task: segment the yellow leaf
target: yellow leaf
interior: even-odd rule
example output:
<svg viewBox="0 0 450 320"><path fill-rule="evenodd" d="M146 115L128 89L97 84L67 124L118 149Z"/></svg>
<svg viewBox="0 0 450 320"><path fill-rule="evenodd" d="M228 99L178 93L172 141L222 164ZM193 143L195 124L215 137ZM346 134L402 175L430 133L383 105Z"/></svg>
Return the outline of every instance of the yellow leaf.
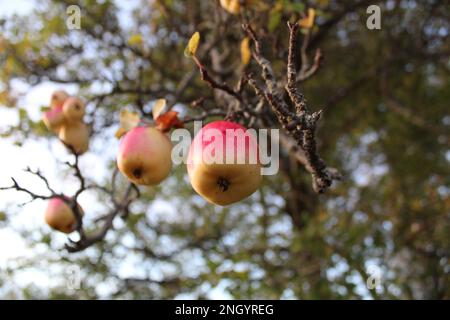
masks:
<svg viewBox="0 0 450 320"><path fill-rule="evenodd" d="M241 43L241 59L243 66L248 65L251 59L251 52L249 43L250 39L247 37L243 39Z"/></svg>
<svg viewBox="0 0 450 320"><path fill-rule="evenodd" d="M166 100L164 99L158 99L155 103L152 110L153 119L157 119L164 109L166 105Z"/></svg>
<svg viewBox="0 0 450 320"><path fill-rule="evenodd" d="M128 44L132 46L141 46L143 42L143 38L141 34L135 34L131 36L130 36L128 40Z"/></svg>
<svg viewBox="0 0 450 320"><path fill-rule="evenodd" d="M122 110L120 113L120 127L117 131L115 135L116 138L119 139L125 134L132 129L138 126L139 122L140 122L140 118L139 114L126 110Z"/></svg>
<svg viewBox="0 0 450 320"><path fill-rule="evenodd" d="M299 24L301 28L310 29L313 27L314 23L315 15L315 11L313 8L309 8L307 17L305 17L300 20Z"/></svg>
<svg viewBox="0 0 450 320"><path fill-rule="evenodd" d="M186 57L190 57L194 56L198 47L200 39L200 35L199 32L195 32L190 39L186 48L185 49L184 53Z"/></svg>
<svg viewBox="0 0 450 320"><path fill-rule="evenodd" d="M236 15L240 13L240 0L220 0L220 5L227 11L232 14L234 14Z"/></svg>

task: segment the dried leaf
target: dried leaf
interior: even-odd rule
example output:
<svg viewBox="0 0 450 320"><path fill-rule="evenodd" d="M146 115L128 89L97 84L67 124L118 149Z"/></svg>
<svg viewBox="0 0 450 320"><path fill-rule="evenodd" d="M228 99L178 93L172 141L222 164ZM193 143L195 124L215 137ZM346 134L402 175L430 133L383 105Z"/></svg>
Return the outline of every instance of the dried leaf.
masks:
<svg viewBox="0 0 450 320"><path fill-rule="evenodd" d="M243 39L241 43L241 59L243 66L248 65L251 59L251 53L249 41L251 40L247 37Z"/></svg>
<svg viewBox="0 0 450 320"><path fill-rule="evenodd" d="M183 127L183 123L178 119L178 112L174 111L171 110L161 115L157 118L156 117L155 122L157 126L157 128L163 132L167 132L168 131L172 128L181 128Z"/></svg>
<svg viewBox="0 0 450 320"><path fill-rule="evenodd" d="M230 13L236 15L240 13L240 0L220 0L220 4L222 8L223 8Z"/></svg>
<svg viewBox="0 0 450 320"><path fill-rule="evenodd" d="M158 99L155 103L152 110L153 119L157 119L160 115L166 106L166 100L164 99Z"/></svg>
<svg viewBox="0 0 450 320"><path fill-rule="evenodd" d="M139 114L126 110L122 110L120 114L120 127L117 131L115 135L116 138L119 139L126 133L132 129L138 126L139 122L140 122L140 118Z"/></svg>
<svg viewBox="0 0 450 320"><path fill-rule="evenodd" d="M198 47L200 39L200 35L199 32L195 32L190 39L185 49L184 54L186 57L190 57L194 56Z"/></svg>
<svg viewBox="0 0 450 320"><path fill-rule="evenodd" d="M301 28L310 29L312 28L314 24L315 14L315 9L311 8L309 8L307 17L303 18L300 20L299 24Z"/></svg>

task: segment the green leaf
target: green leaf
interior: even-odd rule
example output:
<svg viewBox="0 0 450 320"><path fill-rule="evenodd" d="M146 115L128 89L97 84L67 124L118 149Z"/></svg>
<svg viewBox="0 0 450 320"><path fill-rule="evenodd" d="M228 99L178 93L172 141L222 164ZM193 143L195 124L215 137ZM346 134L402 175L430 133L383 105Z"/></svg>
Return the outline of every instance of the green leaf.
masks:
<svg viewBox="0 0 450 320"><path fill-rule="evenodd" d="M27 119L27 117L28 115L26 110L22 108L19 108L19 117L20 121L22 121L26 119Z"/></svg>
<svg viewBox="0 0 450 320"><path fill-rule="evenodd" d="M277 11L274 11L270 16L269 21L268 28L270 32L272 32L277 28L281 21L281 12Z"/></svg>
<svg viewBox="0 0 450 320"><path fill-rule="evenodd" d="M303 12L305 7L304 3L290 3L290 7L292 11L297 12Z"/></svg>

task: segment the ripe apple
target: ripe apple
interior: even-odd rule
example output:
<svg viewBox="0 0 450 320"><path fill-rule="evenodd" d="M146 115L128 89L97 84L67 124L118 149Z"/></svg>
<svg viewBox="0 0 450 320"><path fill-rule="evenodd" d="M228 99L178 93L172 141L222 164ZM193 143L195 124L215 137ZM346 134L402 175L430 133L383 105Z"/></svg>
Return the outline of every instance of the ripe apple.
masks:
<svg viewBox="0 0 450 320"><path fill-rule="evenodd" d="M86 124L82 122L76 122L72 123L68 123L62 126L59 132L59 138L67 147L72 149L78 155L80 155L87 151L89 146L89 130Z"/></svg>
<svg viewBox="0 0 450 320"><path fill-rule="evenodd" d="M203 127L196 135L189 149L187 170L193 189L211 203L225 206L239 201L249 196L259 188L262 180L258 145L255 137L249 135L246 128L236 123L228 121L214 121Z"/></svg>
<svg viewBox="0 0 450 320"><path fill-rule="evenodd" d="M66 99L69 98L69 94L66 91L62 90L57 90L52 93L50 105L51 108L57 108L55 107L61 108Z"/></svg>
<svg viewBox="0 0 450 320"><path fill-rule="evenodd" d="M82 121L83 118L85 114L85 106L83 102L79 98L75 97L70 97L65 100L65 101L62 106L62 108L64 116L69 122Z"/></svg>
<svg viewBox="0 0 450 320"><path fill-rule="evenodd" d="M146 127L140 126L132 129L125 135L120 143L117 159L117 164L120 171L131 181L136 184L143 185L157 185L169 175L172 165L171 156L172 144L168 137L158 129L151 127Z"/></svg>
<svg viewBox="0 0 450 320"><path fill-rule="evenodd" d="M64 233L70 233L74 231L76 226L76 219L75 215L69 205L65 203L62 199L58 198L52 198L48 203L45 213L45 220L48 225L52 228L56 230L60 231ZM84 213L81 207L78 205L79 212L83 215Z"/></svg>
<svg viewBox="0 0 450 320"><path fill-rule="evenodd" d="M50 130L58 134L62 126L65 122L65 119L63 114L62 107L55 107L45 112L43 116L43 121L46 127Z"/></svg>

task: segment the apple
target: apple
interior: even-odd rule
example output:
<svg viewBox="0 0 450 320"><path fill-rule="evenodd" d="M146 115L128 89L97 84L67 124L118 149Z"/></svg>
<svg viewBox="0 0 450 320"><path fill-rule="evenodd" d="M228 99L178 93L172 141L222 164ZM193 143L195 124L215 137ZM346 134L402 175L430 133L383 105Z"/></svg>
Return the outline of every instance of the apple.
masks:
<svg viewBox="0 0 450 320"><path fill-rule="evenodd" d="M196 135L189 149L187 169L191 184L195 191L211 203L223 206L237 202L249 196L259 188L262 180L258 145L255 137L249 135L246 128L236 123L228 121L214 121L203 127Z"/></svg>
<svg viewBox="0 0 450 320"><path fill-rule="evenodd" d="M65 118L63 114L62 107L58 106L60 107L55 107L45 112L43 116L43 121L46 127L50 130L58 134L61 128L64 124L65 122Z"/></svg>
<svg viewBox="0 0 450 320"><path fill-rule="evenodd" d="M65 100L65 101L62 106L62 110L65 118L70 122L82 121L85 114L85 106L83 102L79 98L75 97L70 97Z"/></svg>
<svg viewBox="0 0 450 320"><path fill-rule="evenodd" d="M59 132L59 138L66 146L74 151L77 155L81 155L87 151L89 147L89 129L87 125L82 122L76 122L72 123L68 123L62 126Z"/></svg>
<svg viewBox="0 0 450 320"><path fill-rule="evenodd" d="M61 108L66 99L69 98L69 94L66 91L62 90L57 90L52 93L50 105L51 108Z"/></svg>
<svg viewBox="0 0 450 320"><path fill-rule="evenodd" d="M163 181L169 175L172 165L171 156L172 144L168 137L158 129L151 127L138 126L127 132L120 143L117 159L117 164L120 171L132 182L139 185L156 185Z"/></svg>
<svg viewBox="0 0 450 320"><path fill-rule="evenodd" d="M56 230L60 231L64 233L70 233L74 231L76 227L76 219L75 215L69 205L63 200L59 198L53 198L49 200L45 213L45 220L48 225L52 228ZM81 207L78 204L78 208L81 215L85 214L84 213Z"/></svg>

